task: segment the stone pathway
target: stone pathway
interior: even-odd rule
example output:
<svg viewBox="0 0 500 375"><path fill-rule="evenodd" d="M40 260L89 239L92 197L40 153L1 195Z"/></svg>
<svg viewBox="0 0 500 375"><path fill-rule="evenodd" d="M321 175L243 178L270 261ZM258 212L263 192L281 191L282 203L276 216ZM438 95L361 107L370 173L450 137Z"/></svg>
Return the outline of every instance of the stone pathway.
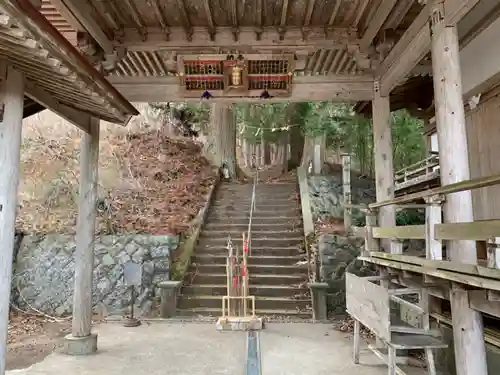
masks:
<svg viewBox="0 0 500 375"><path fill-rule="evenodd" d="M73 357L56 353L27 369L8 371L7 375L57 375L61 374L82 375L205 375L241 375L245 374L246 348L246 332L216 332L214 324L198 323L145 323L137 328L125 328L117 324L101 324L96 329L99 335L99 352L95 355L83 357ZM260 345L263 375L343 375L347 374L366 375L387 375L387 370L372 354L362 351L361 365L353 365L351 358L351 340L344 334L333 330L330 325L299 323L270 323L260 334ZM411 369L407 375L423 374L423 370Z"/></svg>

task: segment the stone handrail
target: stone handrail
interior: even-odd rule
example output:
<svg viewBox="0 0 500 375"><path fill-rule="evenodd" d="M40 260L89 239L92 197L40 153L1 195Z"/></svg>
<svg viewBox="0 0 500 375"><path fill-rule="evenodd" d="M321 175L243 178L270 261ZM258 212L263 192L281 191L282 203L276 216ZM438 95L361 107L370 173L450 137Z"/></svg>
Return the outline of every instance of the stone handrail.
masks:
<svg viewBox="0 0 500 375"><path fill-rule="evenodd" d="M180 258L177 262L177 266L175 268L175 280L182 280L190 264L192 255L202 228L204 223L213 199L214 193L220 181L220 177L217 173L217 178L207 194L205 203L198 213L195 219L191 223L189 230L187 232L186 239L182 245L182 250Z"/></svg>
<svg viewBox="0 0 500 375"><path fill-rule="evenodd" d="M297 175L300 193L300 197L302 213L305 241L305 248L307 256L309 280L315 282L319 274L317 269L318 265L318 261L316 258L316 268L313 270L311 266L311 246L313 245L315 232L313 219L310 200L309 191L308 179L306 171L303 167L297 167Z"/></svg>

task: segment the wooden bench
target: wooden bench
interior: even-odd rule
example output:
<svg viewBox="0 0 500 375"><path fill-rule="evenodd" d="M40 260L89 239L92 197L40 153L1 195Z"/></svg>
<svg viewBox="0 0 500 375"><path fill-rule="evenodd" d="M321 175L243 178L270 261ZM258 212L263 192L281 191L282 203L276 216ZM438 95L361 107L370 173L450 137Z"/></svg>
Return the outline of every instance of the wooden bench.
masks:
<svg viewBox="0 0 500 375"><path fill-rule="evenodd" d="M374 353L388 364L389 375L404 374L402 370L396 366L396 360L397 350L420 349L425 350L428 373L432 375L436 374L435 364L432 349L448 347L438 338L439 332L430 330L429 318L428 295L425 289L388 289L390 279L384 276L360 277L350 273L346 273L346 294L347 310L354 320L354 362L359 365L360 337L360 323L374 333L379 341L387 347L387 358L376 347L368 346ZM404 322L396 316L391 316L391 302L413 309L421 316L421 328L415 327ZM409 295L418 295L419 299L418 305L401 297ZM383 286L375 284L380 281L385 281Z"/></svg>

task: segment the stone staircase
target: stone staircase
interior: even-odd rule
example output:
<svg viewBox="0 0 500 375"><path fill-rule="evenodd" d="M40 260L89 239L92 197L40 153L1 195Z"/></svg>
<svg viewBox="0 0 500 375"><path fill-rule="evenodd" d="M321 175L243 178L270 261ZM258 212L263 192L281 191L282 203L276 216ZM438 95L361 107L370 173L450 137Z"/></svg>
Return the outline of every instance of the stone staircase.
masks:
<svg viewBox="0 0 500 375"><path fill-rule="evenodd" d="M258 184L256 190L256 207L252 223L252 252L248 262L250 278L250 295L256 296L256 308L258 316L300 318L312 318L310 293L307 287L307 267L300 205L297 183L288 183ZM226 248L228 235L233 239L233 243L242 250L242 233L247 231L250 211L252 188L252 184L222 184L218 189L198 241L188 273L184 281L178 306L180 316L220 316L221 312L222 296L227 294L226 281L226 260L228 253Z"/></svg>

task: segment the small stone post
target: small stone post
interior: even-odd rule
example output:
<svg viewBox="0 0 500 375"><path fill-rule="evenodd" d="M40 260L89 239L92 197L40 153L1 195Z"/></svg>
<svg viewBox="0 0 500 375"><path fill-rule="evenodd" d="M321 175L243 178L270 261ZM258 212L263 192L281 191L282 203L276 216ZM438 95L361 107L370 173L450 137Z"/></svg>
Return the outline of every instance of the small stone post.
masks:
<svg viewBox="0 0 500 375"><path fill-rule="evenodd" d="M328 317L327 314L327 305L326 292L328 288L328 284L324 282L317 282L313 283L310 283L309 286L311 293L312 298L312 302L313 320L320 321L326 321Z"/></svg>
<svg viewBox="0 0 500 375"><path fill-rule="evenodd" d="M352 202L351 193L351 155L347 153L341 154L342 160L343 182L343 191L344 213L344 226L346 233L350 233L352 226L352 209L350 206Z"/></svg>
<svg viewBox="0 0 500 375"><path fill-rule="evenodd" d="M161 291L160 314L161 318L167 318L174 317L176 314L178 294L181 285L181 281L164 281L158 284Z"/></svg>

